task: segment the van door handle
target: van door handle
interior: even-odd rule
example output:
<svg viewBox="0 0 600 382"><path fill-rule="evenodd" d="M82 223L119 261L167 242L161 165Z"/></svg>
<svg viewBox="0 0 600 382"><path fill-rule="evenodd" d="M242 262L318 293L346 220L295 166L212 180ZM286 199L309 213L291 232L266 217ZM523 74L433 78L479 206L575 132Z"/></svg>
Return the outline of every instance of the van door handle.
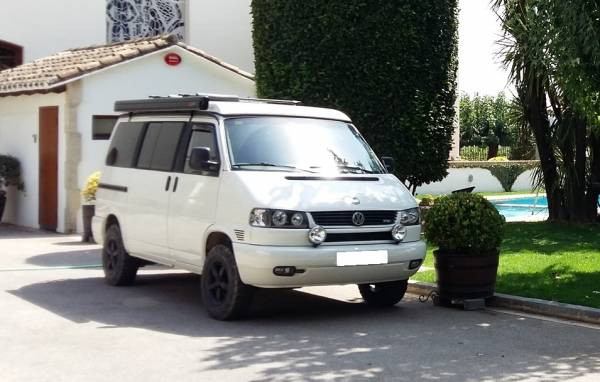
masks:
<svg viewBox="0 0 600 382"><path fill-rule="evenodd" d="M178 177L175 177L174 185L173 188L173 192L176 192L178 184Z"/></svg>
<svg viewBox="0 0 600 382"><path fill-rule="evenodd" d="M168 191L170 186L171 178L171 176L168 176L165 188L165 191Z"/></svg>

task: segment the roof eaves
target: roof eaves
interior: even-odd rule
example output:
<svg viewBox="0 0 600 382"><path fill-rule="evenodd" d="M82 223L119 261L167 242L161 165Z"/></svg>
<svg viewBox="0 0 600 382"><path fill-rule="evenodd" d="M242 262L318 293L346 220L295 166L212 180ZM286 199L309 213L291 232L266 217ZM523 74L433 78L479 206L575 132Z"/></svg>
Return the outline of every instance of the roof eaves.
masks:
<svg viewBox="0 0 600 382"><path fill-rule="evenodd" d="M250 73L245 71L238 67L227 63L221 60L216 57L209 54L200 49L193 47L179 41L176 45L196 55L206 59L218 65L235 73L253 81L255 81L254 75Z"/></svg>

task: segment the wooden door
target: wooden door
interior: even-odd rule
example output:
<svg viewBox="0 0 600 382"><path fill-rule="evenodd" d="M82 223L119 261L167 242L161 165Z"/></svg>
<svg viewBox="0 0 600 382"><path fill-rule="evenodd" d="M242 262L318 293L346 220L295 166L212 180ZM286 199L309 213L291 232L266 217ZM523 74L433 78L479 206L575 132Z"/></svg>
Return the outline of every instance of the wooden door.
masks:
<svg viewBox="0 0 600 382"><path fill-rule="evenodd" d="M39 108L39 222L40 228L53 231L57 229L58 191L58 106L51 106Z"/></svg>

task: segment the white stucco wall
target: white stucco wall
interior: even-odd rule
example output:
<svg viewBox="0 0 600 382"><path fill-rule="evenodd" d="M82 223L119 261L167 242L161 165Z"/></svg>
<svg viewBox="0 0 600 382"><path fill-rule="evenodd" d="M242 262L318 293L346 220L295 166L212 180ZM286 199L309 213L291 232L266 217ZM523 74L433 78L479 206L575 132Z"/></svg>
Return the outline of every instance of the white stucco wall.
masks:
<svg viewBox="0 0 600 382"><path fill-rule="evenodd" d="M443 180L439 182L430 183L417 188L416 194L447 194L454 190L475 186L475 191L482 192L502 192L504 191L499 181L493 176L489 170L480 168L450 168L448 171L448 176ZM519 191L530 192L532 188L531 181L534 170L527 170L518 177L512 187L512 191Z"/></svg>
<svg viewBox="0 0 600 382"><path fill-rule="evenodd" d="M24 62L28 62L71 48L105 43L105 0L23 0L15 1L1 0L0 5L0 39L22 46L24 50Z"/></svg>
<svg viewBox="0 0 600 382"><path fill-rule="evenodd" d="M59 106L59 130L58 134L59 150L58 169L59 205L64 204L65 196L61 186L64 182L63 166L64 162L64 137L62 133L64 129L65 103L65 94L56 94L8 97L0 97L0 153L11 155L20 160L25 190L21 192L13 188L9 188L7 204L2 221L14 224L38 228L39 166L39 115L38 111L41 106ZM64 210L59 207L58 214L58 230L64 230L65 221Z"/></svg>
<svg viewBox="0 0 600 382"><path fill-rule="evenodd" d="M56 0L14 1L2 0L0 8L0 40L4 40L24 47L24 61L27 62L72 48L106 43L106 20L105 16L106 0ZM252 19L250 12L250 0L187 0L186 43L201 49L231 64L253 73L254 69L253 52L251 31Z"/></svg>
<svg viewBox="0 0 600 382"><path fill-rule="evenodd" d="M188 0L188 14L187 43L205 51L229 63L237 66L249 72L254 74L254 60L252 34L252 17L250 11L251 0Z"/></svg>

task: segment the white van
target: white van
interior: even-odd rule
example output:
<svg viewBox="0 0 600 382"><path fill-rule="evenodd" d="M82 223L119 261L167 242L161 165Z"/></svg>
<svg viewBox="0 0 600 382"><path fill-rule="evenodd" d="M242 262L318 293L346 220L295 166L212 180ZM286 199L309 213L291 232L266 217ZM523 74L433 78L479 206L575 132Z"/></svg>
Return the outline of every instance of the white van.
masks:
<svg viewBox="0 0 600 382"><path fill-rule="evenodd" d="M347 116L337 110L299 106L296 102L237 98L228 96L180 95L176 96L117 102L114 109L122 114L113 133L97 195L96 214L93 220L93 235L103 247L103 265L107 283L114 285L133 284L138 267L150 263L158 263L201 274L201 294L208 313L216 319L232 319L240 316L250 302L254 288L293 288L314 285L357 284L364 301L381 306L393 305L401 300L406 290L408 278L417 271L425 256L426 249L421 237L419 209L415 200L406 188L379 160Z"/></svg>

